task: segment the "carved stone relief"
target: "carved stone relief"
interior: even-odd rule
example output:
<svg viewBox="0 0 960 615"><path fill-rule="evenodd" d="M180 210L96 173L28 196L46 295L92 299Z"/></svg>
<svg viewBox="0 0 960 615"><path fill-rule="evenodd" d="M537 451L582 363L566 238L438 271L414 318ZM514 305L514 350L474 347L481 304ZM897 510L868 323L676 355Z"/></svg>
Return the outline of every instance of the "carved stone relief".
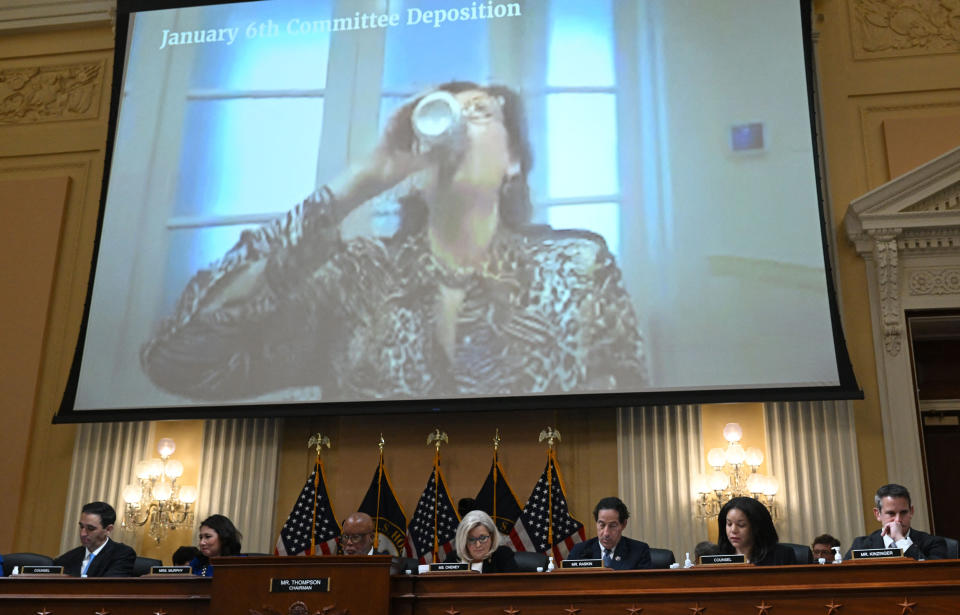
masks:
<svg viewBox="0 0 960 615"><path fill-rule="evenodd" d="M55 121L97 118L99 110L105 65L103 61L58 65L0 69L0 124L26 124Z"/></svg>
<svg viewBox="0 0 960 615"><path fill-rule="evenodd" d="M960 0L853 0L850 4L852 33L855 56L859 59L879 57L924 55L955 52L960 51Z"/></svg>
<svg viewBox="0 0 960 615"><path fill-rule="evenodd" d="M908 277L907 284L910 294L914 296L960 294L960 268L940 268L912 271Z"/></svg>
<svg viewBox="0 0 960 615"><path fill-rule="evenodd" d="M881 324L885 350L892 356L896 356L900 353L903 329L901 321L900 296L898 278L898 253L897 236L900 230L892 229L884 229L868 232L874 239L874 258L876 263L881 313Z"/></svg>

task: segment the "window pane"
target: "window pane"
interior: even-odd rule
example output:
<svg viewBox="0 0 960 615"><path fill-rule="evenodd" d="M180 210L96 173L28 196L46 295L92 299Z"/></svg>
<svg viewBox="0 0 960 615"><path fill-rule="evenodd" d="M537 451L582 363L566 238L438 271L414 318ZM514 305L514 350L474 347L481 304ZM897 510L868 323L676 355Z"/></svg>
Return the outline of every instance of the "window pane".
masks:
<svg viewBox="0 0 960 615"><path fill-rule="evenodd" d="M548 209L548 224L557 229L580 229L592 231L602 236L605 240L611 252L619 259L620 216L618 203L593 203L587 204L553 206Z"/></svg>
<svg viewBox="0 0 960 615"><path fill-rule="evenodd" d="M169 236L170 242L165 274L163 282L165 291L162 295L165 303L159 313L172 314L180 294L188 281L199 269L206 268L219 259L232 247L236 244L243 230L257 228L257 225L235 225L204 228L178 229L171 231Z"/></svg>
<svg viewBox="0 0 960 615"><path fill-rule="evenodd" d="M449 0L419 0L410 3L394 0L390 5L390 11L401 15L401 26L387 29L383 86L385 91L415 93L441 83L453 80L461 80L487 82L489 74L489 50L486 20L456 21L456 27L435 27L431 24L408 25L408 8L424 12L453 7Z"/></svg>
<svg viewBox="0 0 960 615"><path fill-rule="evenodd" d="M198 55L191 81L193 88L232 89L319 89L325 87L330 39L330 33L311 25L316 20L329 20L331 15L330 0L279 0L270 4L271 18L265 22L262 17L264 6L258 2L206 7L194 27L201 29L239 28L235 41L228 45L224 43L206 44ZM180 47L175 52L183 52Z"/></svg>
<svg viewBox="0 0 960 615"><path fill-rule="evenodd" d="M550 198L559 198L589 195L615 194L619 193L619 184L617 162L617 136L615 95L609 94L554 94L547 96L547 135L548 193Z"/></svg>
<svg viewBox="0 0 960 615"><path fill-rule="evenodd" d="M547 85L553 87L590 86L609 87L615 85L613 44L611 0L553 0L550 10Z"/></svg>
<svg viewBox="0 0 960 615"><path fill-rule="evenodd" d="M178 197L174 215L223 215L269 211L286 211L314 190L323 111L323 99L297 99L279 98L195 101L188 104L180 169Z"/></svg>

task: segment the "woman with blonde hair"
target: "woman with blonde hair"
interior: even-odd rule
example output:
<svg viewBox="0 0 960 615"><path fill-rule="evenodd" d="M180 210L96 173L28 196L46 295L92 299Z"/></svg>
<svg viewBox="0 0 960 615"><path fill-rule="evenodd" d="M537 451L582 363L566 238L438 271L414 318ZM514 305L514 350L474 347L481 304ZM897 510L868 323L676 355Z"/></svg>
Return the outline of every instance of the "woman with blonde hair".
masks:
<svg viewBox="0 0 960 615"><path fill-rule="evenodd" d="M473 510L466 514L457 528L455 539L456 552L447 561L459 561L469 563L472 569L478 570L483 573L518 572L519 570L514 558L514 553L508 546L499 544L500 536L492 519L488 514L480 510Z"/></svg>

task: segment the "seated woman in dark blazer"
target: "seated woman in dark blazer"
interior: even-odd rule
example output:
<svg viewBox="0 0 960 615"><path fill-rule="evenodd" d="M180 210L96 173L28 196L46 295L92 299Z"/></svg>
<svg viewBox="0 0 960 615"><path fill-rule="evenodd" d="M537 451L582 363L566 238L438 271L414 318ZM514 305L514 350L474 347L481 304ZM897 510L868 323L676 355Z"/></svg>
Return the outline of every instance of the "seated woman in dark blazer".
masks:
<svg viewBox="0 0 960 615"><path fill-rule="evenodd" d="M198 533L198 547L201 554L189 562L194 575L213 577L213 567L210 562L211 557L237 555L241 553L241 542L242 536L230 519L223 515L214 514L202 521Z"/></svg>
<svg viewBox="0 0 960 615"><path fill-rule="evenodd" d="M735 497L725 504L718 515L718 544L720 554L744 554L748 562L758 565L789 565L797 563L793 549L787 546L779 544L779 539L770 514L766 507L754 498L746 497Z"/></svg>
<svg viewBox="0 0 960 615"><path fill-rule="evenodd" d="M464 516L456 531L455 542L456 551L446 560L471 563L471 568L479 570L483 573L518 572L518 567L515 561L513 552L507 545L500 545L500 535L491 517L485 512L478 510L472 510Z"/></svg>

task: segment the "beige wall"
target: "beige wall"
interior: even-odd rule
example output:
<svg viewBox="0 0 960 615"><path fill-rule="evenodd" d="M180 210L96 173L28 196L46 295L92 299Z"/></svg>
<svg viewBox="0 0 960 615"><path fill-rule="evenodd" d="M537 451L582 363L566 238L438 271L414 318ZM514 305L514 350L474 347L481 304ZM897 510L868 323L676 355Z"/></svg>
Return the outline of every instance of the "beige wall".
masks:
<svg viewBox="0 0 960 615"><path fill-rule="evenodd" d="M110 24L96 23L80 27L3 34L0 38L0 71L19 69L52 71L62 76L40 90L39 105L23 115L0 115L0 201L6 221L18 211L24 226L3 231L25 242L38 266L36 276L23 280L23 263L12 257L0 260L0 279L10 281L3 295L0 408L0 443L8 465L2 485L11 496L0 514L0 551L25 550L56 552L75 428L50 425L66 380L83 308L96 222L106 134L113 36ZM865 511L874 487L885 481L886 474L864 263L845 241L840 224L848 202L916 162L930 158L953 143L960 109L960 55L955 42L936 37L907 46L892 29L861 24L856 1L822 0L814 2L829 199L847 344L866 400L855 404ZM481 413L442 416L410 415L299 419L284 422L277 515L278 526L287 515L309 471L312 456L304 444L310 433L319 430L331 436L336 446L326 457L328 485L341 518L357 505L375 469L379 431L385 432L388 468L408 516L426 481L432 459L425 436L437 426L448 432L451 442L442 452L444 471L456 498L474 495L488 469L491 452L487 444L498 426L503 435L502 459L519 498L524 499L545 464L545 447L536 441L541 428L552 424L564 434L559 453L574 513L588 524L593 501L616 490L616 420L612 410L571 412ZM923 11L936 15L937 2L920 2ZM63 89L67 84L80 84L69 96ZM31 300L31 310L14 310ZM1 86L0 99L10 93Z"/></svg>
<svg viewBox="0 0 960 615"><path fill-rule="evenodd" d="M871 12L872 3L856 0L820 0L815 2L814 28L818 32L817 53L829 203L832 209L833 239L836 248L840 298L846 339L856 375L866 397L855 404L855 412L866 527L873 527L872 492L886 481L886 466L876 368L864 262L847 241L841 224L849 202L897 175L960 144L957 122L960 108L960 43L937 36L920 37L920 30L902 27L907 21L944 20L948 18L938 2L915 2L917 11L907 11L897 3L880 4Z"/></svg>

